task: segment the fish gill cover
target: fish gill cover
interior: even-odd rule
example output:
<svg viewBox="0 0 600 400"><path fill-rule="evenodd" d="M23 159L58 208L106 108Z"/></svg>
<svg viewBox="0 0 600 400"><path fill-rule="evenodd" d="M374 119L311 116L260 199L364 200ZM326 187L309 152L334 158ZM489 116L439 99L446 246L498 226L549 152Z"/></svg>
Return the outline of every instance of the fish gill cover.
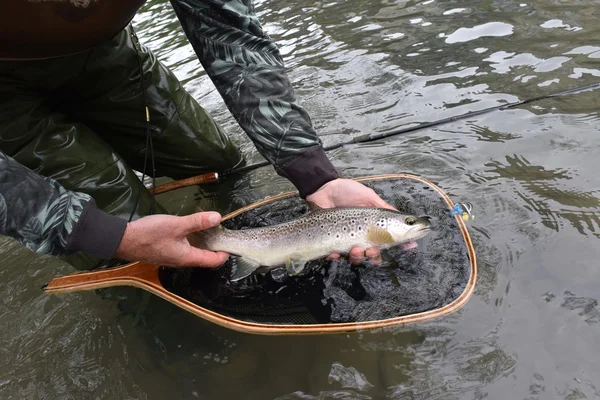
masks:
<svg viewBox="0 0 600 400"><path fill-rule="evenodd" d="M283 267L263 274L256 274L234 284L227 279L235 263L231 258L219 269L161 267L159 276L162 285L168 290L202 307L242 321L276 325L297 324L349 323L382 320L438 309L450 303L459 297L468 283L470 272L468 249L459 227L448 206L437 192L427 185L414 179L394 179L363 181L384 199L401 211L414 215L427 215L432 217L432 233L418 241L419 247L405 251L399 246L382 251L383 265L375 267L367 265L352 266L346 260L334 261L319 260L310 262L302 276L289 277ZM261 205L222 223L229 229L240 229L271 225L297 218L308 211L305 202L297 196Z"/></svg>

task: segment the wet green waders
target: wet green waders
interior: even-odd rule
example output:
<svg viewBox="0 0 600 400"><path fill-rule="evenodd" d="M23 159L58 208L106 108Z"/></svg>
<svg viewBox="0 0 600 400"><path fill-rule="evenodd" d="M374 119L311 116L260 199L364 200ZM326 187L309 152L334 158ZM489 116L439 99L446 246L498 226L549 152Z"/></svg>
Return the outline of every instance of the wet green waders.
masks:
<svg viewBox="0 0 600 400"><path fill-rule="evenodd" d="M242 163L243 157L224 132L185 90L175 76L146 48L137 45L128 27L109 42L78 54L45 60L23 61L0 61L0 149L23 165L42 175L54 178L69 190L87 193L93 197L100 208L109 213L128 219L135 205L140 181L134 170L142 171L146 149L146 131L144 101L139 72L141 59L147 104L149 109L156 175L180 179L211 171L226 170ZM65 259L77 268L87 269L96 265L99 260L83 254L76 254ZM152 201L149 191L143 190L134 219L149 214ZM165 213L159 205L154 212ZM150 173L150 156L146 170Z"/></svg>

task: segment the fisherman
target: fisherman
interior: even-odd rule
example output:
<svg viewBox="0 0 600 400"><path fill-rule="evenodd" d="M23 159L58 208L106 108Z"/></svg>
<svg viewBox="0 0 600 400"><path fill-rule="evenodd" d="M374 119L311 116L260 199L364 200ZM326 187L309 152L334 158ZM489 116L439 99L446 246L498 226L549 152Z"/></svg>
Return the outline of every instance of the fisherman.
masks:
<svg viewBox="0 0 600 400"><path fill-rule="evenodd" d="M14 238L35 252L63 256L71 254L92 256L93 261L116 259L151 262L163 265L216 267L224 262L228 254L193 248L185 236L220 224L220 213L201 212L182 217L166 215L147 191L138 191L139 181L133 170L151 172L150 160L144 167L146 151L152 152L156 175L179 179L217 170L224 170L243 164L243 158L224 131L190 95L172 73L148 49L138 43L129 22L146 0L8 0L0 19L0 233ZM260 25L250 0L170 0L178 18L201 63L235 119L275 170L294 184L301 196L323 208L350 206L390 207L374 191L352 180L342 179L328 158L305 110L297 104L278 49ZM349 255L355 264L367 257L377 262L380 250L355 248ZM146 106L150 117L152 149L147 143Z"/></svg>

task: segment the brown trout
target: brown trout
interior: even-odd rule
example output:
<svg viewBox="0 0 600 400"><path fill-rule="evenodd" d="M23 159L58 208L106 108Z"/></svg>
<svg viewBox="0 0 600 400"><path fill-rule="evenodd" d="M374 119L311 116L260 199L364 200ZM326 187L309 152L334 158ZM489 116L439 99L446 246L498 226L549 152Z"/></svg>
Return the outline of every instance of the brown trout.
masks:
<svg viewBox="0 0 600 400"><path fill-rule="evenodd" d="M303 271L306 262L327 256L332 253L347 254L354 247L370 248L374 246L385 248L419 239L428 234L430 230L430 218L426 216L417 217L392 210L380 208L357 207L322 209L310 204L311 211L303 216L288 222L266 227L238 230L230 230L221 226L194 233L189 239L193 246L214 251L223 251L238 257L237 266L231 277L231 282L243 279L258 269L267 271L284 265L289 275L296 275Z"/></svg>

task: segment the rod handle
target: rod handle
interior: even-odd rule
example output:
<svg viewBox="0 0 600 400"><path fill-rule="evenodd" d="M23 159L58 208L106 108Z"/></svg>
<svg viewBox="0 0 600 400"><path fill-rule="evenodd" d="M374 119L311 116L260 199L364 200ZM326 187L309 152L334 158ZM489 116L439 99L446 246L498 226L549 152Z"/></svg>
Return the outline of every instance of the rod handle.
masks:
<svg viewBox="0 0 600 400"><path fill-rule="evenodd" d="M168 183L160 185L155 187L153 192L152 188L149 189L150 193L158 194L181 188L189 186L212 183L219 181L219 176L217 172L209 172L204 174Z"/></svg>

